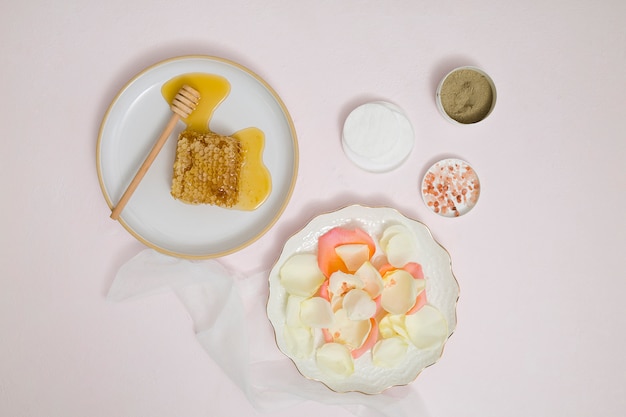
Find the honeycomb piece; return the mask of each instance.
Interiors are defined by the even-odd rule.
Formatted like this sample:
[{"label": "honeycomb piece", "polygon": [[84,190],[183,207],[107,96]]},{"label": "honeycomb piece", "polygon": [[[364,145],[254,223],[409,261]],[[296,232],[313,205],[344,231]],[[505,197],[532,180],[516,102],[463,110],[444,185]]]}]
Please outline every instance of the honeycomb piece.
[{"label": "honeycomb piece", "polygon": [[232,207],[238,203],[240,175],[243,159],[243,153],[241,143],[236,139],[228,136],[224,136],[211,132],[199,132],[191,130],[185,130],[179,134],[173,171],[173,177],[171,191],[172,197],[189,204],[209,204],[224,207]]}]

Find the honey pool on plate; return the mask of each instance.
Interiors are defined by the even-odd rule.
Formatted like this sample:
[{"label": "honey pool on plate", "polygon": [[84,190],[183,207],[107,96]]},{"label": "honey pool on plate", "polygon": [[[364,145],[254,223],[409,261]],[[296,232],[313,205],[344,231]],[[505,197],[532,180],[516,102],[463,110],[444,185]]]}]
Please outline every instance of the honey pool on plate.
[{"label": "honey pool on plate", "polygon": [[[265,143],[265,133],[256,127],[249,127],[228,135],[240,142],[243,153],[243,161],[239,175],[239,190],[237,202],[231,208],[246,211],[255,210],[266,200],[271,191],[271,177],[269,171],[263,163],[263,151]],[[210,131],[208,126],[215,110],[226,98],[230,91],[230,83],[223,77],[214,74],[196,73],[189,73],[172,78],[163,85],[162,94],[165,100],[170,103],[183,85],[189,85],[200,93],[200,100],[198,106],[184,121],[188,130],[202,133]]]}]

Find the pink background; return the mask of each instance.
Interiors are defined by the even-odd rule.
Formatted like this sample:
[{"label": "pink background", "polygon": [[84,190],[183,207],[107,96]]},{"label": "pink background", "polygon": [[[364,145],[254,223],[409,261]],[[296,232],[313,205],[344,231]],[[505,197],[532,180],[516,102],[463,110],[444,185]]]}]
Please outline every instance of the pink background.
[{"label": "pink background", "polygon": [[[2,151],[0,155],[1,206],[0,273],[0,416],[255,416],[259,414],[195,341],[189,318],[173,295],[165,294],[117,304],[104,298],[118,268],[145,247],[109,218],[109,210],[100,190],[95,165],[96,140],[101,119],[118,90],[136,73],[159,60],[186,54],[207,54],[234,60],[259,74],[279,93],[293,117],[300,145],[300,169],[293,197],[277,225],[253,245],[221,261],[244,272],[270,269],[284,241],[316,214],[354,203],[391,206],[426,223],[451,254],[461,289],[458,326],[440,362],[423,373],[410,387],[418,391],[432,416],[619,416],[626,407],[626,328],[624,253],[626,246],[626,196],[624,106],[626,94],[626,3],[620,0],[442,1],[179,1],[115,0],[95,2],[22,0],[0,6]],[[355,167],[342,153],[340,139],[343,120],[354,107],[369,100],[387,100],[403,108],[414,126],[417,142],[408,162],[388,174],[369,174]],[[477,170],[484,188],[476,209],[458,220],[439,217],[429,211],[420,198],[418,184],[429,164],[448,155],[468,160]],[[496,108],[486,121],[473,126],[455,126],[445,121],[435,109],[435,87],[445,73],[459,65],[476,65],[491,75],[499,92]],[[272,415],[285,416],[351,415],[343,409],[310,402]]]}]

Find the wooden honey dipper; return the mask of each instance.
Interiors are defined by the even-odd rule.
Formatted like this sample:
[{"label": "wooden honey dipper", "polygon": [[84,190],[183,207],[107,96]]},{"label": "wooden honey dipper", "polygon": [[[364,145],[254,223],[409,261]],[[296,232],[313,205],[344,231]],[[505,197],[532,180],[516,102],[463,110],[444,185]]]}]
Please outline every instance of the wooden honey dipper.
[{"label": "wooden honey dipper", "polygon": [[120,214],[146,173],[167,140],[178,121],[182,118],[187,118],[196,107],[200,98],[199,92],[185,84],[175,96],[170,107],[173,113],[169,121],[141,166],[119,201],[117,205],[112,211],[110,218],[117,220]]}]

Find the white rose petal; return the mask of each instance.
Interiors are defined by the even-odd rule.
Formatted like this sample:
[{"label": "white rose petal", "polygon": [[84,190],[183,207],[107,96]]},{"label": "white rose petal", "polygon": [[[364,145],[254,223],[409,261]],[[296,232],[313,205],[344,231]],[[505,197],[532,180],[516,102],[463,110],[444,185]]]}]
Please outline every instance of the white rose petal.
[{"label": "white rose petal", "polygon": [[335,312],[333,325],[328,328],[335,341],[346,345],[351,348],[355,349],[360,347],[364,342],[369,334],[372,325],[370,320],[350,320],[345,309],[341,309]]},{"label": "white rose petal", "polygon": [[331,375],[345,377],[351,375],[354,371],[354,364],[353,359],[347,347],[338,343],[326,343],[318,349],[316,356],[317,364],[320,369],[321,370]]},{"label": "white rose petal", "polygon": [[343,298],[345,298],[341,295],[333,295],[330,301],[331,308],[333,312],[335,312],[342,308],[343,308]]},{"label": "white rose petal", "polygon": [[375,366],[390,368],[398,366],[403,360],[406,354],[408,348],[408,344],[406,340],[400,337],[393,337],[385,339],[379,340],[374,346],[372,350],[372,359]]},{"label": "white rose petal", "polygon": [[331,306],[328,300],[320,297],[312,297],[301,302],[300,309],[300,318],[303,324],[315,328],[327,328],[331,326],[333,322],[334,316]]},{"label": "white rose petal", "polygon": [[342,272],[343,271],[338,271],[330,275],[329,282],[328,290],[334,295],[338,295],[340,296],[345,294],[349,291],[353,289],[361,289],[364,287],[364,283],[360,279],[354,275]]},{"label": "white rose petal", "polygon": [[381,299],[381,304],[384,309],[390,313],[395,314],[404,314],[414,306],[418,292],[417,291],[417,285],[416,281],[411,274],[403,270],[395,270],[385,274],[383,279],[385,286],[382,292]]},{"label": "white rose petal", "polygon": [[388,227],[384,230],[382,235],[379,240],[380,248],[385,252],[387,252],[387,246],[389,245],[389,241],[393,237],[399,234],[405,233],[409,232],[405,225],[399,224],[395,224]]},{"label": "white rose petal", "polygon": [[376,303],[372,300],[370,295],[365,290],[355,289],[350,291],[344,296],[343,303],[343,308],[346,312],[347,316],[350,320],[366,320],[372,317],[376,312]]},{"label": "white rose petal", "polygon": [[370,294],[371,298],[375,298],[379,296],[382,291],[384,286],[382,278],[379,272],[371,263],[368,261],[363,263],[360,268],[356,271],[354,275],[362,281],[364,285],[363,289]]},{"label": "white rose petal", "polygon": [[414,260],[416,256],[416,243],[413,235],[408,230],[405,232],[395,234],[390,238],[385,250],[388,261],[392,266],[399,268]]},{"label": "white rose petal", "polygon": [[317,291],[325,279],[324,275],[319,268],[316,254],[296,254],[288,259],[281,268],[279,273],[282,286],[291,294],[304,297],[310,297]]},{"label": "white rose petal", "polygon": [[285,318],[287,326],[295,327],[302,326],[302,323],[300,317],[301,302],[305,300],[306,298],[298,296],[290,295],[287,300],[287,303],[285,311]]},{"label": "white rose petal", "polygon": [[409,338],[414,345],[420,349],[434,349],[442,346],[448,336],[448,328],[446,319],[438,309],[430,305],[426,305],[415,313],[406,316],[405,323]]},{"label": "white rose petal", "polygon": [[369,250],[369,246],[366,244],[346,244],[344,245],[340,245],[335,248],[335,252],[341,259],[347,267],[349,271],[353,272],[357,270],[363,263],[369,260],[370,255]]},{"label": "white rose petal", "polygon": [[397,336],[400,336],[408,340],[408,334],[405,327],[405,315],[399,315],[387,314],[380,320],[379,325],[379,330],[381,337],[385,338],[389,338]]},{"label": "white rose petal", "polygon": [[306,358],[311,357],[314,351],[314,338],[312,329],[307,327],[299,327],[285,326],[284,331],[284,339],[286,344],[286,348],[293,357],[300,358]]}]

